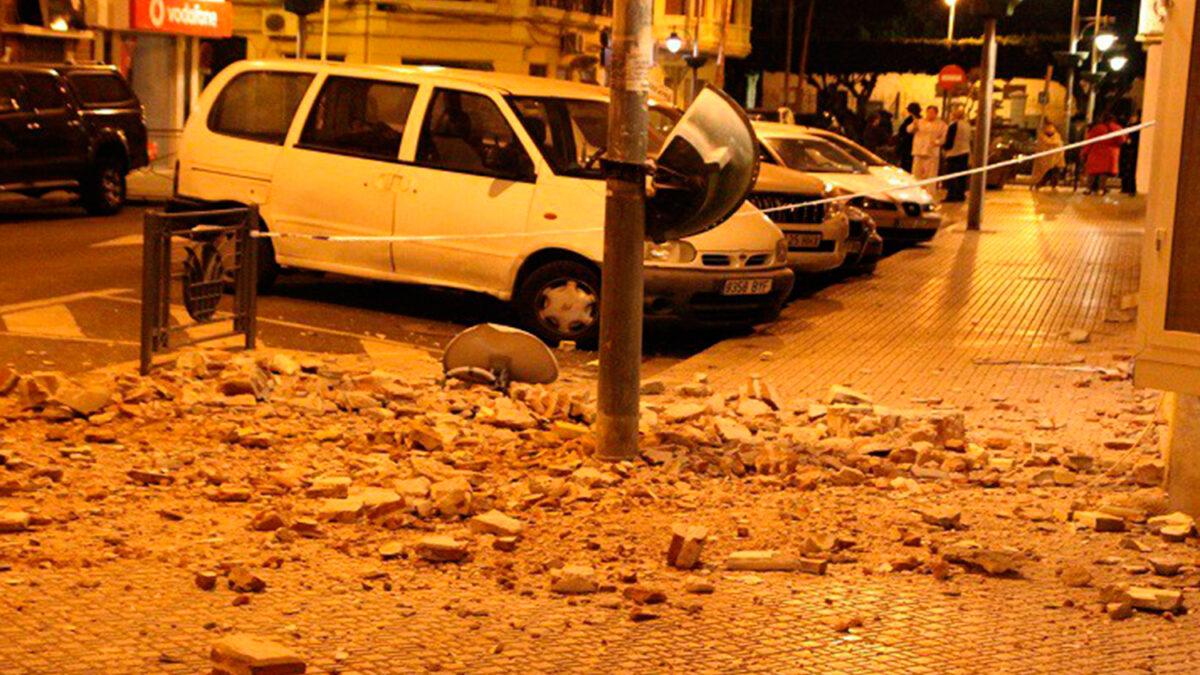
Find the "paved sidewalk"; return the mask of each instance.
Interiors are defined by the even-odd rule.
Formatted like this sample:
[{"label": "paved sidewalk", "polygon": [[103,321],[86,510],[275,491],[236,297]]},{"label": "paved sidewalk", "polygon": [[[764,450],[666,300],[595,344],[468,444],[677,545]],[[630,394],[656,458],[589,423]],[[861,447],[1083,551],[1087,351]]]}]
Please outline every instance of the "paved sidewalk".
[{"label": "paved sidewalk", "polygon": [[[1121,297],[1137,291],[1144,202],[1139,198],[1033,193],[1026,187],[1013,187],[1001,192],[989,192],[983,233],[965,232],[965,208],[957,205],[947,210],[949,224],[931,244],[899,252],[881,262],[875,276],[832,285],[791,303],[779,321],[748,337],[724,341],[660,374],[669,381],[683,381],[706,371],[717,389],[733,387],[751,373],[763,374],[784,396],[821,397],[832,383],[848,384],[888,405],[905,406],[915,399],[940,397],[948,404],[976,408],[1001,399],[1035,404],[1040,414],[1062,419],[1092,407],[1091,389],[1082,385],[1100,369],[1124,368],[1132,351],[1136,312],[1120,310]],[[1087,344],[1071,344],[1066,335],[1075,329],[1089,332]]]},{"label": "paved sidewalk", "polygon": [[[379,545],[423,536],[431,528],[451,535],[466,529],[461,521],[417,519],[397,531],[358,523],[322,523],[325,538],[288,541],[249,528],[250,514],[269,508],[309,515],[318,501],[272,487],[265,473],[300,466],[308,476],[354,474],[360,486],[398,478],[394,441],[371,437],[383,423],[364,414],[306,418],[280,400],[247,411],[213,408],[209,415],[117,422],[125,431],[118,444],[97,441],[86,456],[68,452],[96,429],[82,419],[51,428],[17,416],[0,425],[0,450],[12,446],[30,466],[66,465],[58,483],[39,475],[34,490],[0,498],[0,510],[22,508],[46,521],[25,532],[0,535],[0,675],[191,675],[207,672],[208,646],[224,634],[250,631],[302,653],[312,674],[403,675],[428,672],[553,674],[1072,675],[1195,675],[1200,660],[1198,540],[1167,544],[1138,524],[1125,533],[1083,531],[1049,514],[1133,492],[1131,486],[1088,487],[1098,474],[1082,474],[1075,485],[1012,483],[989,487],[956,479],[922,480],[917,491],[891,489],[885,475],[852,487],[826,482],[807,492],[771,474],[735,479],[638,466],[627,483],[552,505],[532,504],[518,513],[528,527],[515,553],[494,551],[483,536],[473,543],[474,560],[458,565],[431,565],[412,558],[382,560]],[[898,406],[929,395],[971,408],[970,422],[999,413],[1025,434],[1042,416],[1055,416],[1083,438],[1105,426],[1093,410],[1139,399],[1129,382],[1101,382],[1088,368],[1119,367],[1130,349],[1133,324],[1115,305],[1136,286],[1140,202],[1040,196],[1016,190],[991,195],[987,232],[970,235],[953,226],[930,246],[901,252],[885,261],[875,277],[831,286],[793,304],[780,322],[758,335],[722,343],[665,371],[670,380],[708,371],[718,392],[727,392],[753,371],[769,377],[786,396],[821,396],[832,382],[846,382]],[[668,597],[653,621],[634,622],[618,591],[567,599],[548,592],[549,571],[564,564],[590,564],[607,583],[635,571],[640,582],[664,589]],[[851,542],[831,557],[827,575],[728,572],[720,563],[735,549],[797,550],[814,533]],[[997,579],[957,568],[942,582],[929,571],[905,571],[914,556],[933,564],[949,544],[966,539],[1014,548],[1021,559],[1020,574]],[[570,459],[552,437],[545,451],[482,441],[453,451],[468,466],[486,457],[499,485],[515,484]],[[1098,589],[1116,582],[1184,590],[1188,611],[1178,616],[1141,612],[1122,622],[1103,614]],[[712,596],[685,594],[686,573],[666,567],[664,551],[675,523],[703,523],[712,532],[699,573],[716,584]],[[240,599],[224,585],[205,593],[194,586],[194,572],[245,565],[266,582],[268,590]],[[181,477],[170,486],[126,482],[125,470],[160,463]],[[945,532],[916,513],[931,504],[961,510],[962,529]],[[222,483],[255,486],[248,502],[214,502],[204,495]],[[260,424],[281,441],[265,448],[222,441]],[[1173,557],[1185,570],[1172,578],[1150,574],[1148,557]],[[1081,564],[1095,576],[1086,588],[1065,583],[1064,569]],[[1061,335],[1072,328],[1092,331],[1092,342],[1072,345]],[[1066,366],[982,365],[980,359]],[[337,423],[346,433],[321,436]]]}]

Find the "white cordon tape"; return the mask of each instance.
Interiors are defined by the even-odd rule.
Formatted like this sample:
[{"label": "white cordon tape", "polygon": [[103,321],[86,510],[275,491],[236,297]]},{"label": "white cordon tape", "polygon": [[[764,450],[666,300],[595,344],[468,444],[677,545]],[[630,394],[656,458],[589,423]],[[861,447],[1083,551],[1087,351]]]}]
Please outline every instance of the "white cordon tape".
[{"label": "white cordon tape", "polygon": [[[881,189],[762,209],[756,212],[740,213],[731,217],[747,216],[783,211],[802,206],[812,206],[850,200],[935,184],[944,181],[1026,162],[1041,157],[1063,152],[1136,132],[1154,125],[1154,120],[1143,123],[1059,148],[1031,154],[969,170],[940,176],[934,178]],[[250,234],[255,238],[287,238],[317,241],[350,243],[355,242],[421,242],[472,239],[494,239],[529,236],[564,235],[604,232],[603,228],[578,229],[530,232],[456,235],[392,236],[346,235],[323,235],[256,231]]]},{"label": "white cordon tape", "polygon": [[461,235],[387,236],[353,235],[321,235],[256,231],[251,233],[252,238],[291,238],[317,241],[340,242],[371,242],[378,241],[401,242],[414,242],[471,239],[494,239],[527,236],[562,235],[603,232],[603,228],[580,229],[541,231],[522,233],[498,233]]},{"label": "white cordon tape", "polygon": [[[1024,155],[1008,160],[964,171],[943,175],[933,178],[871,191],[838,196],[788,205],[761,209],[762,214],[791,209],[800,206],[811,206],[850,200],[935,184],[947,180],[984,172],[1007,166],[1023,163],[1038,158],[1068,151],[1102,141],[1127,135],[1155,125],[1155,121],[1149,121],[1113,132],[1061,147],[1028,155]],[[732,217],[744,216],[752,214],[736,214]]]}]

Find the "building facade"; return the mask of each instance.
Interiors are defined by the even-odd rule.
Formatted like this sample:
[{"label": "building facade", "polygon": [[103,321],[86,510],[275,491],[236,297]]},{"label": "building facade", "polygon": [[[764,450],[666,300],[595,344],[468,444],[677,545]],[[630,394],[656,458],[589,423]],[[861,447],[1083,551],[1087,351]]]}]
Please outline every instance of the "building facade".
[{"label": "building facade", "polygon": [[[330,0],[328,18],[321,7],[304,17],[288,11],[280,0],[0,0],[0,45],[5,60],[23,62],[99,61],[114,64],[127,76],[145,108],[151,142],[157,158],[148,171],[130,179],[130,193],[135,195],[162,196],[169,192],[175,146],[189,111],[205,84],[227,64],[243,59],[296,59],[302,31],[305,57],[360,63],[434,65],[526,74],[604,84],[613,0]],[[652,75],[656,99],[683,104],[704,83],[721,84],[724,61],[749,55],[751,0],[655,0],[654,31],[658,47]]]}]

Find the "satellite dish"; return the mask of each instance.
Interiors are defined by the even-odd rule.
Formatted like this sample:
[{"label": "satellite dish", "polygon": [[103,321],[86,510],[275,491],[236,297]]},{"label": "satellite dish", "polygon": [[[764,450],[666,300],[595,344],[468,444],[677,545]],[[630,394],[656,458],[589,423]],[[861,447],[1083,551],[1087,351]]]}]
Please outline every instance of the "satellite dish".
[{"label": "satellite dish", "polygon": [[655,161],[654,194],[647,202],[646,235],[657,243],[688,237],[714,228],[737,211],[754,185],[759,167],[758,142],[749,118],[733,99],[720,90],[706,86],[672,129]]},{"label": "satellite dish", "polygon": [[539,338],[528,332],[511,327],[488,323],[474,326],[461,332],[451,340],[443,355],[443,366],[446,379],[454,378],[473,383],[490,385],[505,390],[510,382],[521,382],[535,384],[553,383],[558,377],[558,365],[554,354]]}]

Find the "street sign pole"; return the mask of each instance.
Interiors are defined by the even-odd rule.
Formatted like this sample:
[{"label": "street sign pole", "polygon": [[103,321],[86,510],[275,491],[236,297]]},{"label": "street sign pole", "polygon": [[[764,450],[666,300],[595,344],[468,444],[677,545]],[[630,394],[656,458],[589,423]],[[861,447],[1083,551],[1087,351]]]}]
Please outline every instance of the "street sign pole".
[{"label": "street sign pole", "polygon": [[[985,21],[985,33],[982,59],[982,78],[979,91],[978,122],[973,144],[971,165],[974,169],[986,165],[989,151],[992,116],[994,79],[997,54],[996,42],[997,18],[987,17]],[[984,196],[986,188],[986,172],[979,172],[970,175],[967,231],[980,231],[982,220]]]},{"label": "street sign pole", "polygon": [[614,3],[613,44],[610,73],[611,101],[608,122],[608,141],[603,163],[607,185],[600,316],[600,362],[598,386],[597,458],[614,461],[637,457],[641,350],[644,300],[643,274],[646,192],[646,158],[649,117],[647,104],[653,45],[652,0],[618,0]]}]

